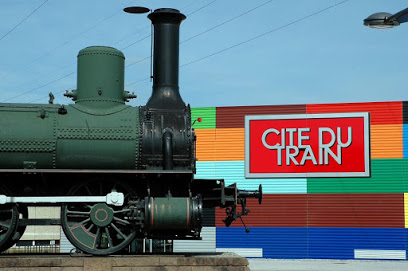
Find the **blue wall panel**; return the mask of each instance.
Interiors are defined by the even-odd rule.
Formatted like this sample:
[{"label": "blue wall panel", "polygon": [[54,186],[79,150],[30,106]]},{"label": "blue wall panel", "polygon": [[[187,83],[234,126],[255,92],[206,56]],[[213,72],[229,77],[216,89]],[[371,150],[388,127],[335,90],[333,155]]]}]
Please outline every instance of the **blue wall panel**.
[{"label": "blue wall panel", "polygon": [[215,171],[216,177],[221,179],[225,179],[227,186],[235,182],[236,182],[239,188],[240,189],[244,189],[251,190],[258,189],[259,184],[262,184],[264,193],[276,194],[289,193],[307,193],[307,179],[245,179],[244,174],[245,165],[244,161],[217,161]]},{"label": "blue wall panel", "polygon": [[274,228],[250,227],[250,233],[246,233],[244,228],[216,228],[216,248],[263,248],[263,258],[283,258],[292,259],[307,258],[307,228],[282,228],[278,227]]},{"label": "blue wall panel", "polygon": [[309,228],[308,230],[309,258],[322,259],[354,259],[354,249],[367,249],[390,250],[407,250],[407,237],[408,229],[398,228]]},{"label": "blue wall panel", "polygon": [[201,162],[197,162],[196,165],[196,171],[195,178],[198,179],[216,179],[215,171],[216,167],[216,162],[208,161],[203,161]]},{"label": "blue wall panel", "polygon": [[398,228],[311,228],[251,227],[249,233],[245,233],[244,227],[238,228],[216,228],[216,248],[263,248],[263,258],[303,259],[301,258],[322,259],[354,259],[354,249],[383,250],[408,250],[408,228]]}]

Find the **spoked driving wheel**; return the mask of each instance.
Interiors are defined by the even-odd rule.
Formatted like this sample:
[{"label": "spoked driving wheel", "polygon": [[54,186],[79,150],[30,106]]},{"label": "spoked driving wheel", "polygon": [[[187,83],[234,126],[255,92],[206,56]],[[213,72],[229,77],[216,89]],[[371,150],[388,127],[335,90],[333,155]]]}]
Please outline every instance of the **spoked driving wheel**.
[{"label": "spoked driving wheel", "polygon": [[13,235],[7,242],[4,246],[4,250],[5,250],[11,247],[19,241],[23,235],[26,229],[26,225],[20,225],[22,217],[24,219],[28,218],[28,209],[26,205],[22,204],[18,204],[17,207],[19,218],[18,220],[16,229]]},{"label": "spoked driving wheel", "polygon": [[4,251],[13,245],[13,238],[16,233],[18,224],[19,214],[16,204],[2,204],[0,207],[0,251]]},{"label": "spoked driving wheel", "polygon": [[125,202],[123,206],[111,206],[104,203],[70,203],[62,205],[61,214],[61,223],[65,234],[71,243],[76,247],[85,252],[96,255],[105,255],[114,253],[119,251],[128,245],[134,238],[136,234],[134,228],[127,219],[130,214],[130,210],[126,204],[132,195],[131,191],[126,185],[109,183],[105,183],[89,182],[90,183],[81,184],[73,188],[69,194],[71,195],[90,196],[98,196],[105,195],[110,192],[114,187],[117,191],[125,194]]}]

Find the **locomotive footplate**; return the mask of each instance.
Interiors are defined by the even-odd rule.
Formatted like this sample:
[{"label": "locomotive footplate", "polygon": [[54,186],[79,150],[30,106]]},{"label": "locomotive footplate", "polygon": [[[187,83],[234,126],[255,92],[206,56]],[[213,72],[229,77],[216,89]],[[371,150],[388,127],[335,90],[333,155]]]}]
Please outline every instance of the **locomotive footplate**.
[{"label": "locomotive footplate", "polygon": [[20,218],[18,224],[19,226],[38,225],[61,225],[61,219],[34,219]]},{"label": "locomotive footplate", "polygon": [[9,197],[5,195],[0,195],[0,204],[15,203],[54,203],[52,204],[59,203],[82,203],[86,202],[90,203],[101,202],[111,205],[118,206],[122,206],[124,202],[124,194],[114,191],[113,191],[105,196],[67,196],[45,197]]}]

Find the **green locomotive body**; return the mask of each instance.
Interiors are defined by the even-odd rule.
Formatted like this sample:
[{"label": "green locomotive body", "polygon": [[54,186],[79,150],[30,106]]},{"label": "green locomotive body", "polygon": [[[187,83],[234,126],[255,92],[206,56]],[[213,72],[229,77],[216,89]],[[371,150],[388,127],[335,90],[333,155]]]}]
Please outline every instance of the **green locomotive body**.
[{"label": "green locomotive body", "polygon": [[139,159],[139,109],[123,105],[116,106],[117,112],[104,115],[96,115],[81,111],[74,105],[63,106],[65,110],[63,115],[58,113],[62,107],[58,105],[1,104],[0,109],[0,126],[4,128],[0,129],[0,153],[2,160],[0,165],[1,169],[79,169],[85,167],[91,169],[136,169]]},{"label": "green locomotive body", "polygon": [[139,135],[140,135],[139,108],[124,104],[133,95],[124,91],[124,55],[119,51],[113,48],[96,46],[83,49],[78,53],[78,89],[64,95],[74,98],[75,104],[70,105],[12,104],[0,104],[0,113],[0,141],[1,169],[137,169],[140,158]]}]

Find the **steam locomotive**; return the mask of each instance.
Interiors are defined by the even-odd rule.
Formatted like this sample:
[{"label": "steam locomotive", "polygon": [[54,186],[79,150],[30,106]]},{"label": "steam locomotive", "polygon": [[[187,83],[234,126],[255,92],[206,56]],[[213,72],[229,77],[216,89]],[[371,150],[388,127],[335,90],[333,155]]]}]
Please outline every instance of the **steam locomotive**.
[{"label": "steam locomotive", "polygon": [[[167,239],[200,239],[203,208],[223,207],[226,211],[225,222],[227,226],[250,211],[246,207],[246,197],[262,199],[262,187],[255,191],[238,190],[236,184],[225,186],[223,179],[193,179],[196,168],[195,144],[196,140],[189,106],[180,97],[178,82],[179,52],[179,25],[187,17],[175,9],[161,8],[147,15],[154,27],[153,84],[152,95],[145,106],[133,107],[125,104],[136,95],[124,90],[124,56],[122,52],[111,47],[93,46],[81,50],[78,55],[77,89],[63,94],[75,102],[68,105],[53,104],[53,98],[46,104],[0,104],[0,251],[6,250],[21,238],[27,225],[44,223],[49,224],[61,224],[65,234],[72,244],[82,251],[96,255],[105,255],[122,251],[134,238]],[[27,206],[44,206],[61,205],[61,219],[57,221],[40,221],[28,218]]]}]

